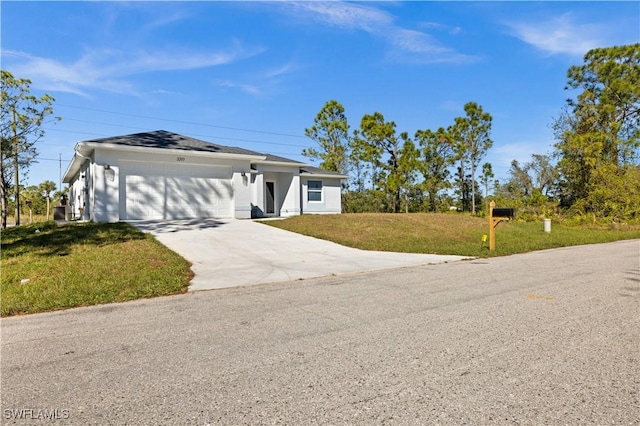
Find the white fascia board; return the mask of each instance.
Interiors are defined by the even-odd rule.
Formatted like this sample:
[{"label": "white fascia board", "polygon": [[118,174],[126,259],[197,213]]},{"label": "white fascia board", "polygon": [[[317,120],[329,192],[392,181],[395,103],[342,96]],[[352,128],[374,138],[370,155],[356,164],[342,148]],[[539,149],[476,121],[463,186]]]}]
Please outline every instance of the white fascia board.
[{"label": "white fascia board", "polygon": [[63,176],[62,183],[71,183],[72,178],[80,171],[82,164],[87,160],[81,157],[80,158],[76,155],[74,155],[65,172]]},{"label": "white fascia board", "polygon": [[347,179],[350,177],[347,175],[325,174],[319,173],[300,173],[300,177],[313,178],[328,178],[343,179]]},{"label": "white fascia board", "polygon": [[248,160],[253,162],[263,160],[267,157],[263,155],[240,154],[230,153],[220,153],[204,151],[158,148],[130,146],[116,144],[100,143],[90,143],[83,143],[85,146],[94,148],[134,152],[144,153],[171,154],[181,156],[195,156],[217,158],[229,159]]},{"label": "white fascia board", "polygon": [[280,166],[284,166],[296,168],[304,167],[310,165],[303,163],[282,162],[274,161],[255,161],[254,164],[267,165]]},{"label": "white fascia board", "polygon": [[324,178],[343,179],[347,179],[350,177],[346,175],[341,175],[321,174],[313,174],[303,173],[299,175],[302,177],[311,178]]},{"label": "white fascia board", "polygon": [[62,182],[65,183],[70,183],[73,178],[80,170],[85,161],[89,159],[91,154],[93,153],[93,149],[87,147],[85,143],[80,142],[76,144],[75,151],[74,155],[71,161],[64,174]]}]

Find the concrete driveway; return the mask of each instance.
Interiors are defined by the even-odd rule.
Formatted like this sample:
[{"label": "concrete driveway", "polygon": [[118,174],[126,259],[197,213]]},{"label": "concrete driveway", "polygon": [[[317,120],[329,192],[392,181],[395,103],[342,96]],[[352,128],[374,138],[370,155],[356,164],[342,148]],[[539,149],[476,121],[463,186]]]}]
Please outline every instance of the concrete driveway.
[{"label": "concrete driveway", "polygon": [[204,290],[295,280],[323,276],[456,261],[464,258],[459,256],[397,253],[367,251],[345,247],[334,243],[282,230],[250,220],[218,219],[199,219],[195,220],[151,221],[133,221],[129,223],[144,231],[151,233],[162,243],[191,262],[195,276],[190,285],[189,291]]}]

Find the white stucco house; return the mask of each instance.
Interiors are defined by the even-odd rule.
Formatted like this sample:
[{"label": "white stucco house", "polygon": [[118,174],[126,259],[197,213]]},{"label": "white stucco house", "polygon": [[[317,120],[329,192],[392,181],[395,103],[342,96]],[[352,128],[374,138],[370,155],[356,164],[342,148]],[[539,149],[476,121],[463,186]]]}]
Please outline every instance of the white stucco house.
[{"label": "white stucco house", "polygon": [[74,156],[63,177],[63,182],[69,184],[69,215],[76,219],[110,222],[125,220],[147,220],[201,218],[239,218],[291,216],[305,213],[334,214],[341,212],[341,184],[346,175],[327,171],[285,158],[238,148],[218,145],[162,130],[157,131],[90,140],[77,143]]}]

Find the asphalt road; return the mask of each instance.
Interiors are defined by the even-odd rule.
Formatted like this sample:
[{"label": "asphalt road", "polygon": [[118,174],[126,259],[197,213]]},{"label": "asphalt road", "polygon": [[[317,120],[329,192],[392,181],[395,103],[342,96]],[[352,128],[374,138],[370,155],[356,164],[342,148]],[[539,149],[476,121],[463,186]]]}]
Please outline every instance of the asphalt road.
[{"label": "asphalt road", "polygon": [[578,247],[505,257],[346,275],[267,285],[202,292],[163,298],[1,320],[1,423],[51,424],[33,417],[57,416],[56,424],[202,425],[211,424],[470,424],[475,425],[498,424],[640,424],[640,240]]}]

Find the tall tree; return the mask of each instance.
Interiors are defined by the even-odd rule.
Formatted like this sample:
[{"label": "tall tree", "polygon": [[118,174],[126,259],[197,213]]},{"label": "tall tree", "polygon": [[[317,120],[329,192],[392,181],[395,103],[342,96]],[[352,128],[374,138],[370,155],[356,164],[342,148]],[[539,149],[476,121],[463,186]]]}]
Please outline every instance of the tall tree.
[{"label": "tall tree", "polygon": [[47,117],[53,114],[52,106],[54,98],[46,94],[39,98],[31,94],[30,89],[31,80],[25,79],[16,79],[9,71],[1,70],[0,153],[0,175],[1,227],[6,229],[8,204],[7,197],[8,191],[11,186],[9,175],[13,174],[13,185],[16,209],[15,216],[16,225],[20,225],[20,171],[28,168],[38,154],[34,144],[44,136],[44,131],[41,127]]},{"label": "tall tree", "polygon": [[488,191],[489,185],[492,179],[495,177],[493,172],[491,163],[487,162],[483,164],[482,169],[481,181],[484,186],[485,191],[484,192],[485,199],[488,195]]},{"label": "tall tree", "polygon": [[546,155],[532,154],[531,161],[520,164],[517,160],[513,160],[509,172],[510,178],[501,190],[511,198],[517,198],[526,204],[535,198],[547,201],[555,196],[555,190],[558,184],[559,176],[557,165],[552,164],[550,157]]},{"label": "tall tree", "polygon": [[318,148],[311,148],[303,149],[302,154],[305,156],[315,160],[321,160],[320,167],[330,171],[345,173],[347,164],[347,151],[349,143],[349,127],[344,108],[340,103],[335,100],[329,100],[323,107],[316,116],[312,127],[305,129],[305,134],[317,143]]},{"label": "tall tree", "polygon": [[376,111],[373,115],[365,114],[362,118],[360,125],[360,146],[363,158],[371,163],[377,174],[372,178],[377,180],[378,186],[384,189],[387,194],[391,197],[391,208],[393,212],[398,212],[400,207],[401,189],[401,183],[399,167],[400,145],[396,132],[396,125],[394,121],[386,122],[383,115]]},{"label": "tall tree", "polygon": [[[640,144],[640,43],[630,45],[593,49],[585,55],[583,65],[570,67],[567,74],[568,81],[566,89],[580,90],[576,98],[567,100],[567,108],[554,124],[557,142],[555,146],[563,179],[563,197],[566,204],[572,205],[577,203],[581,210],[592,213],[607,211],[602,205],[607,203],[607,191],[602,188],[617,186],[616,182],[628,172],[638,167]],[[610,191],[609,197],[617,197]]]},{"label": "tall tree", "polygon": [[403,193],[405,201],[405,213],[409,213],[410,205],[410,197],[415,188],[416,174],[417,176],[419,151],[416,147],[413,141],[409,138],[408,133],[404,132],[400,135],[403,142],[398,161],[398,173],[399,185],[401,193]]},{"label": "tall tree", "polygon": [[421,157],[418,168],[423,176],[422,188],[428,193],[428,211],[435,212],[437,208],[436,203],[439,192],[450,187],[449,176],[450,178],[449,167],[456,162],[454,142],[451,128],[445,130],[442,126],[435,132],[428,130],[418,130],[415,135],[416,140],[421,148]]},{"label": "tall tree", "polygon": [[[470,102],[464,105],[466,116],[455,118],[455,123],[454,127],[458,145],[457,145],[460,158],[460,165],[461,185],[463,185],[466,177],[465,165],[468,163],[471,170],[470,176],[471,210],[474,215],[476,211],[475,195],[476,193],[476,184],[475,180],[477,168],[488,150],[492,147],[493,143],[490,137],[492,120],[492,116],[488,113],[483,111],[483,108],[475,102]],[[460,191],[464,194],[466,191]]]},{"label": "tall tree", "polygon": [[359,192],[364,192],[368,181],[370,185],[370,189],[373,189],[374,184],[373,180],[374,170],[372,169],[372,165],[367,159],[367,155],[364,142],[360,136],[360,132],[356,129],[353,133],[353,135],[349,140],[347,161],[350,173],[350,180],[349,189]]},{"label": "tall tree", "polygon": [[516,160],[512,160],[509,172],[510,177],[506,185],[506,192],[513,196],[513,197],[522,198],[530,197],[533,193],[533,180],[529,173],[530,166],[526,162],[523,166]]},{"label": "tall tree", "polygon": [[56,190],[56,186],[54,182],[48,180],[43,182],[39,186],[39,190],[44,196],[46,200],[46,206],[47,204],[46,213],[46,220],[49,220],[50,210],[51,193]]},{"label": "tall tree", "polygon": [[550,197],[554,195],[558,184],[559,176],[558,166],[554,164],[548,155],[532,154],[532,161],[527,164],[532,181],[533,187],[545,196]]}]

